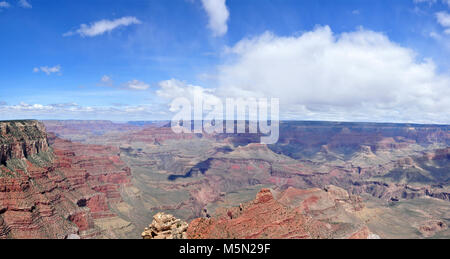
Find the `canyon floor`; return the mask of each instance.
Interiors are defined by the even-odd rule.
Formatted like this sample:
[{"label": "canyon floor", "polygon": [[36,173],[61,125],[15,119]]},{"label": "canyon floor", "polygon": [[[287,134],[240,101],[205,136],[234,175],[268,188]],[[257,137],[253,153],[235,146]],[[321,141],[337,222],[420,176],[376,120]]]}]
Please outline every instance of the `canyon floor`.
[{"label": "canyon floor", "polygon": [[[49,230],[51,237],[67,237],[67,233],[77,232],[83,238],[141,238],[141,233],[152,221],[155,214],[164,212],[189,223],[188,236],[194,238],[350,238],[358,237],[403,238],[450,238],[450,186],[450,126],[429,125],[317,122],[280,122],[280,140],[274,145],[259,145],[259,136],[248,134],[174,134],[166,122],[143,122],[115,123],[107,121],[44,121],[48,142],[48,150],[43,140],[31,143],[31,147],[42,146],[45,150],[26,150],[14,155],[9,150],[21,150],[20,146],[8,149],[7,136],[2,146],[2,180],[12,186],[0,192],[0,234],[11,238],[41,236],[39,220],[59,223],[64,231]],[[46,192],[32,186],[24,189],[23,184],[37,177],[29,176],[35,166],[40,169]],[[43,154],[50,154],[45,165],[37,166],[34,162],[22,170],[15,168],[10,161],[34,161]],[[54,197],[45,203],[35,198],[36,194]],[[32,205],[26,207],[12,204],[20,198]],[[21,181],[5,174],[13,172],[25,175]],[[60,178],[51,182],[48,171],[57,172]],[[263,213],[274,216],[267,221],[257,220]],[[41,213],[42,203],[51,209],[51,213]],[[2,135],[6,137],[12,128],[5,125]],[[11,218],[19,213],[25,220],[15,221]],[[12,139],[19,142],[27,138],[21,136]],[[56,219],[62,212],[65,220]]]}]

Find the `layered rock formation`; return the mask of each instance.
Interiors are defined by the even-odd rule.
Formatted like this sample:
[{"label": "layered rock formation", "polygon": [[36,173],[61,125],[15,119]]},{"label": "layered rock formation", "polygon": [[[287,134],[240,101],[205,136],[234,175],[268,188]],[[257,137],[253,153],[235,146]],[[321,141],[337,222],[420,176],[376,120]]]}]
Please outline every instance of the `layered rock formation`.
[{"label": "layered rock formation", "polygon": [[189,225],[185,222],[175,218],[173,215],[169,214],[161,213],[157,213],[153,218],[153,222],[144,231],[141,235],[143,239],[186,239],[187,237],[186,232]]},{"label": "layered rock formation", "polygon": [[[64,238],[72,234],[77,234],[84,238],[106,236],[103,228],[97,226],[95,220],[101,218],[116,216],[109,208],[109,204],[122,201],[118,189],[129,182],[130,171],[120,159],[117,149],[106,147],[75,144],[69,141],[65,141],[52,136],[48,137],[42,124],[35,121],[21,121],[19,122],[0,122],[2,146],[2,158],[4,162],[0,167],[0,238]],[[52,146],[48,146],[47,138]]]},{"label": "layered rock formation", "polygon": [[47,140],[44,125],[35,121],[32,122],[28,121],[9,121],[0,123],[0,165],[6,165],[7,160],[16,159],[22,159],[41,152],[46,152],[48,148]]},{"label": "layered rock formation", "polygon": [[212,218],[201,218],[193,220],[189,225],[187,233],[188,238],[201,239],[226,239],[233,238],[244,239],[263,238],[278,239],[282,238],[299,239],[324,238],[360,238],[365,239],[373,236],[366,225],[354,213],[364,207],[359,198],[348,194],[345,190],[334,186],[329,186],[326,190],[316,189],[303,190],[291,188],[275,195],[268,189],[262,189],[257,195],[255,200],[237,207],[229,208],[222,208],[217,211],[217,215]]}]

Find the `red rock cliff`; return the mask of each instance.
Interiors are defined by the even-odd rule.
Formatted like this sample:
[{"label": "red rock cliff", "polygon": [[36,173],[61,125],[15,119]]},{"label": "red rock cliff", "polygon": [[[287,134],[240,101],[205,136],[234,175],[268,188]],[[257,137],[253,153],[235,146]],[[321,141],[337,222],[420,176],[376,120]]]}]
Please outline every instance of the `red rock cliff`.
[{"label": "red rock cliff", "polygon": [[[2,163],[0,167],[0,238],[65,238],[71,234],[77,234],[84,238],[99,236],[104,231],[93,223],[96,218],[114,217],[114,213],[109,210],[109,203],[121,201],[119,189],[123,184],[128,184],[130,171],[120,159],[117,149],[109,147],[77,144],[57,138],[53,136],[48,137],[42,124],[34,121],[23,121],[19,122],[0,122],[1,136],[1,153]],[[47,138],[51,145],[51,149],[48,145]]]}]

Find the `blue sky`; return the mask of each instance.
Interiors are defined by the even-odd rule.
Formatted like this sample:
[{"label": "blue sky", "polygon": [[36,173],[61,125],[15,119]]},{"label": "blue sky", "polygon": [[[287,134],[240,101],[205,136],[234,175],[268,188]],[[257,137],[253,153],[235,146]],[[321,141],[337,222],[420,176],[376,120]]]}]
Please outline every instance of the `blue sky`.
[{"label": "blue sky", "polygon": [[[0,0],[0,119],[90,119],[135,120],[170,119],[168,104],[171,95],[170,91],[188,95],[196,87],[204,92],[222,97],[251,92],[256,96],[272,97],[280,91],[282,117],[288,119],[308,119],[442,123],[450,123],[447,101],[450,70],[450,16],[450,3],[445,0],[218,0],[71,0],[60,1],[40,0]],[[359,78],[367,74],[367,78],[351,83],[351,62],[333,55],[330,62],[316,60],[316,56],[304,56],[303,49],[315,36],[331,40],[318,53],[346,53],[346,57],[351,56],[363,47],[357,39],[373,40],[366,52],[376,57],[380,46],[388,51],[382,55],[396,52],[394,60],[405,60],[391,69],[399,69],[396,76],[378,68],[359,71],[354,77]],[[258,75],[274,73],[270,66],[271,62],[291,63],[290,58],[278,59],[285,51],[292,51],[294,57],[317,65],[316,75],[304,81],[292,75],[297,73],[295,68],[288,74],[281,72],[260,83]],[[383,96],[370,97],[374,76],[371,71],[387,78],[379,82],[381,91],[392,89],[393,100],[387,102]],[[327,87],[343,87],[332,101],[322,92],[327,92]],[[280,55],[257,51],[270,50],[277,45]],[[350,32],[351,44],[338,44]],[[345,86],[333,86],[335,81],[346,81]],[[297,96],[305,101],[294,102],[288,97]],[[298,67],[299,74],[306,73],[304,64]],[[328,75],[330,81],[322,82],[321,75]],[[308,85],[316,86],[317,92],[310,92]],[[355,106],[350,104],[353,98],[361,101]],[[341,71],[336,70],[349,65],[349,70]],[[246,42],[244,51],[237,48]],[[357,89],[349,86],[368,85]],[[423,103],[415,106],[418,97]],[[364,95],[352,94],[364,90]],[[360,57],[357,62],[371,57]],[[322,65],[337,62],[334,66]],[[394,86],[387,83],[399,81]],[[253,83],[264,86],[248,86]],[[280,82],[269,80],[279,78]]]}]

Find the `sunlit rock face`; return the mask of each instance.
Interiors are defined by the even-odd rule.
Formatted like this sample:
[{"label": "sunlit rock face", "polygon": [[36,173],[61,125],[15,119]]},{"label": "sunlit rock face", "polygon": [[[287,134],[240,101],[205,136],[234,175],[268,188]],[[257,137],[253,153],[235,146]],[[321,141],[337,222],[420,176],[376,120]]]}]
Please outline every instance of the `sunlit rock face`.
[{"label": "sunlit rock face", "polygon": [[143,239],[186,239],[187,237],[186,231],[188,227],[187,223],[176,218],[172,215],[163,213],[158,213],[153,216],[153,221],[144,231],[141,235]]},{"label": "sunlit rock face", "polygon": [[35,121],[8,121],[4,122],[0,122],[0,161],[2,165],[6,165],[7,160],[27,158],[40,152],[44,152],[48,151],[47,137],[44,125],[42,123]]},{"label": "sunlit rock face", "polygon": [[15,122],[0,122],[2,153],[2,163],[0,167],[0,238],[67,238],[74,235],[84,238],[109,236],[108,231],[97,224],[97,220],[105,220],[117,217],[110,209],[110,205],[121,202],[119,187],[129,184],[130,169],[120,159],[118,149],[104,146],[77,144],[57,138],[53,134],[48,135],[43,124],[35,121],[17,121]]}]

